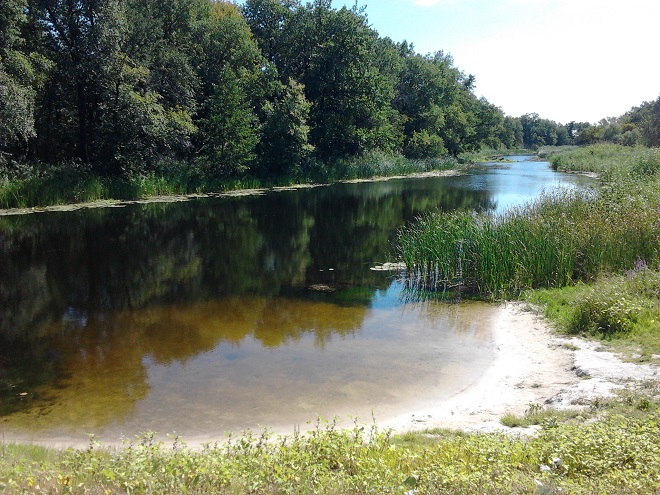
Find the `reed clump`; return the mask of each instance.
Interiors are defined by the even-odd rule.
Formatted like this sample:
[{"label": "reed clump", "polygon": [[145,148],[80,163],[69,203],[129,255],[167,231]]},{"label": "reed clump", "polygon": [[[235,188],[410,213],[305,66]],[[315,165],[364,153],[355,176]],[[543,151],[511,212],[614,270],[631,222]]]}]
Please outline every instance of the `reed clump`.
[{"label": "reed clump", "polygon": [[626,168],[610,176],[617,178],[597,191],[560,190],[546,193],[533,202],[498,215],[461,211],[432,213],[403,228],[398,235],[398,253],[408,268],[408,283],[412,286],[438,290],[455,288],[492,298],[514,297],[527,289],[562,287],[580,281],[593,281],[602,273],[621,273],[634,266],[639,258],[653,268],[660,267],[660,175],[656,170],[657,150],[646,150],[627,162]]}]

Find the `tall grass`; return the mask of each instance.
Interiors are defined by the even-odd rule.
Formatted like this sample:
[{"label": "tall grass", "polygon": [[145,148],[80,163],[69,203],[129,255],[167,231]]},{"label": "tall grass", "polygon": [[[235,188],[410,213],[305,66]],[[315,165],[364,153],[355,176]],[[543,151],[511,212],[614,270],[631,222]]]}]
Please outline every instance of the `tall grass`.
[{"label": "tall grass", "polygon": [[410,160],[397,155],[372,154],[361,158],[341,159],[329,164],[313,161],[308,162],[299,172],[291,176],[258,176],[246,175],[238,177],[214,177],[207,174],[193,163],[172,161],[159,164],[151,171],[116,177],[105,177],[92,172],[90,168],[78,163],[65,163],[55,166],[40,164],[18,166],[13,170],[0,170],[0,208],[20,208],[112,200],[130,200],[155,196],[211,193],[241,189],[291,185],[297,183],[325,183],[342,180],[364,179],[450,169],[460,166],[454,157],[419,160]]},{"label": "tall grass", "polygon": [[592,172],[597,174],[604,180],[609,181],[632,175],[652,175],[660,171],[660,148],[630,147],[608,143],[603,143],[591,146],[571,149],[548,156],[552,166],[555,170],[567,172]]},{"label": "tall grass", "polygon": [[594,280],[601,272],[620,273],[633,267],[637,259],[641,259],[654,267],[660,266],[660,174],[655,173],[653,157],[657,151],[643,151],[617,175],[617,180],[595,193],[562,190],[545,194],[535,201],[499,216],[461,211],[429,214],[402,229],[397,237],[399,254],[408,267],[409,283],[414,286],[443,290],[456,287],[493,298],[515,296],[525,289],[559,287],[578,281]]}]

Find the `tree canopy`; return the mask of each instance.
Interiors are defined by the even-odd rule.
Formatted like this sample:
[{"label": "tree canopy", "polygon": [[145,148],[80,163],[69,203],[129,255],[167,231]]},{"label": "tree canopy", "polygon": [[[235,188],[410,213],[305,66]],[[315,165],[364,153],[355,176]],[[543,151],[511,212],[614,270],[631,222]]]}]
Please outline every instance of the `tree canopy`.
[{"label": "tree canopy", "polygon": [[[208,177],[232,177],[247,173],[271,175],[294,174],[304,166],[332,166],[337,159],[363,156],[372,153],[401,154],[411,158],[427,158],[489,148],[571,143],[578,135],[590,140],[586,125],[563,126],[531,114],[516,118],[505,116],[498,107],[474,94],[475,76],[464,74],[444,51],[423,55],[415,52],[413,45],[382,38],[370,25],[364,8],[333,8],[331,0],[246,0],[243,6],[223,0],[6,0],[0,3],[0,166],[23,161],[56,164],[62,162],[76,162],[101,175],[117,176],[161,170],[164,163],[183,163]],[[637,108],[616,127],[599,133],[628,142],[658,142],[658,102]]]}]

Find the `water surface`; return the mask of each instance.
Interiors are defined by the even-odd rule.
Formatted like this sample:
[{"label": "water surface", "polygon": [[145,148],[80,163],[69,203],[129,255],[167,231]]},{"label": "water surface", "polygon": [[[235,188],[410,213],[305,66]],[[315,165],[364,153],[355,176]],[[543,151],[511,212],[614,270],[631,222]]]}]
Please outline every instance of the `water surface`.
[{"label": "water surface", "polygon": [[273,192],[254,196],[199,199],[181,203],[142,205],[0,218],[0,384],[2,422],[6,436],[43,441],[65,438],[78,441],[93,432],[108,440],[149,430],[165,433],[177,432],[187,438],[220,438],[225,432],[266,425],[285,429],[318,417],[351,416],[384,418],[459,392],[484,372],[494,356],[489,327],[497,309],[481,303],[452,304],[410,301],[395,273],[371,270],[378,264],[396,260],[392,245],[399,227],[427,211],[463,208],[495,212],[534,198],[543,190],[559,186],[580,187],[589,179],[552,172],[547,163],[516,160],[513,164],[487,164],[466,176],[406,179]]}]

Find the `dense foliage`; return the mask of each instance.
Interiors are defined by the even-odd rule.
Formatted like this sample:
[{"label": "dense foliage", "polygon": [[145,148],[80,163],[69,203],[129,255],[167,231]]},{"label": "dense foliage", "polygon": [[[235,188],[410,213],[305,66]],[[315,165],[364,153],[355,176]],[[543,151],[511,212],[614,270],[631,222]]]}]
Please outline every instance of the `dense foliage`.
[{"label": "dense foliage", "polygon": [[660,96],[654,101],[644,102],[621,116],[602,119],[598,124],[584,128],[576,137],[575,144],[584,145],[599,143],[611,143],[629,146],[638,145],[644,145],[650,147],[660,147]]},{"label": "dense foliage", "polygon": [[247,173],[264,176],[296,175],[303,168],[323,167],[347,157],[363,157],[375,152],[419,158],[436,157],[516,141],[500,109],[473,94],[474,77],[459,71],[448,54],[419,55],[410,45],[381,38],[369,25],[363,8],[332,8],[330,0],[318,0],[304,4],[295,0],[247,0],[242,7],[227,1],[199,0],[146,1],[128,0],[7,0],[0,5],[0,166],[6,177],[21,177],[20,163],[39,163],[47,169],[58,163],[78,163],[76,173],[110,177],[122,177],[153,173],[166,175],[185,162],[186,173],[211,178],[240,176]]}]

